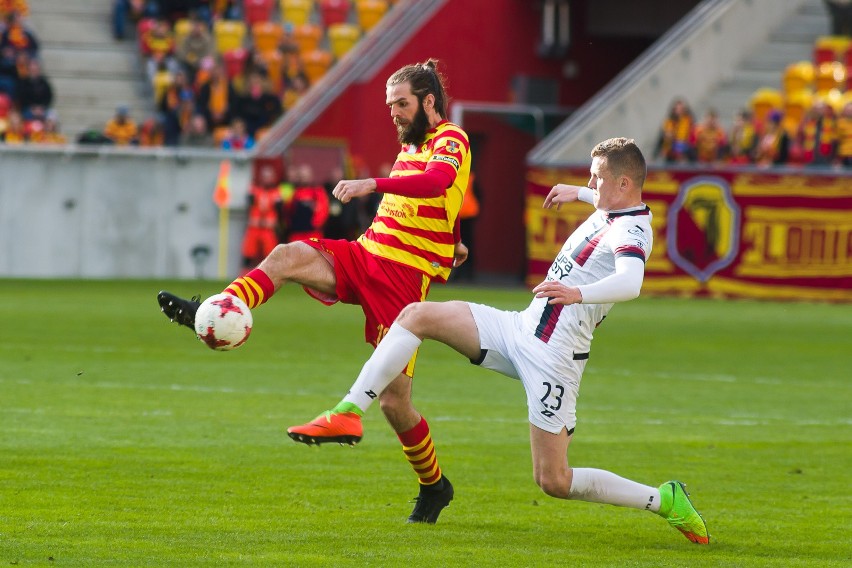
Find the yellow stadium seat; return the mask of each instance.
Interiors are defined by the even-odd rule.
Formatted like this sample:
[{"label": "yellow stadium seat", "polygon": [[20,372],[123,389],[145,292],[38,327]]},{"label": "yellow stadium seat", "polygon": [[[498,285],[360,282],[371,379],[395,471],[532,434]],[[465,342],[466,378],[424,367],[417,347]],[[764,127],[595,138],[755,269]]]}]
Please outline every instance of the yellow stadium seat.
[{"label": "yellow stadium seat", "polygon": [[229,20],[217,20],[214,24],[213,29],[217,52],[222,53],[237,49],[242,47],[246,34],[246,25],[243,21]]},{"label": "yellow stadium seat", "polygon": [[185,38],[189,33],[192,27],[192,21],[187,18],[181,18],[176,21],[174,25],[174,31],[175,45],[180,46]]},{"label": "yellow stadium seat", "polygon": [[330,49],[334,56],[339,59],[345,55],[360,39],[360,30],[356,25],[347,23],[332,24],[328,30],[328,36]]},{"label": "yellow stadium seat", "polygon": [[783,106],[783,98],[781,94],[778,90],[770,88],[760,88],[751,96],[750,104],[754,118],[757,122],[762,123],[766,121],[770,112],[781,110]]},{"label": "yellow stadium seat", "polygon": [[280,10],[283,22],[289,23],[295,26],[303,25],[309,23],[312,12],[314,8],[314,4],[313,0],[280,0]]},{"label": "yellow stadium seat", "polygon": [[785,93],[792,93],[797,92],[803,89],[812,89],[814,84],[814,65],[808,61],[800,61],[787,66],[784,73],[783,80],[783,89]]},{"label": "yellow stadium seat", "polygon": [[357,0],[356,7],[357,18],[359,26],[366,32],[373,28],[382,18],[388,10],[388,4],[387,0]]},{"label": "yellow stadium seat", "polygon": [[331,66],[334,59],[332,54],[324,50],[317,49],[303,55],[303,64],[305,73],[311,85],[315,84],[328,70]]},{"label": "yellow stadium seat", "polygon": [[265,21],[267,22],[257,22],[253,24],[251,28],[254,47],[258,52],[263,53],[277,50],[278,44],[283,34],[283,28],[279,23]]},{"label": "yellow stadium seat", "polygon": [[323,31],[320,26],[308,23],[295,27],[293,31],[293,40],[298,45],[300,53],[308,53],[317,49],[323,37]]}]

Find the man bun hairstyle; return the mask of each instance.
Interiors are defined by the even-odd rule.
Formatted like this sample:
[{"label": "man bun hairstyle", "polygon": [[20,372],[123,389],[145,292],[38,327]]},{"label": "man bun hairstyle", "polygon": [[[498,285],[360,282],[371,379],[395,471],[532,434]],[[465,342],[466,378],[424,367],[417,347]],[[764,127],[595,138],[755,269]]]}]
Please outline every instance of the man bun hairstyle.
[{"label": "man bun hairstyle", "polygon": [[619,137],[606,140],[596,145],[591,153],[591,158],[600,157],[606,160],[606,167],[616,176],[624,175],[630,178],[639,189],[643,188],[647,172],[647,168],[645,158],[633,139]]},{"label": "man bun hairstyle", "polygon": [[391,75],[387,82],[388,86],[396,85],[407,82],[411,85],[411,90],[421,103],[429,93],[435,96],[435,110],[442,118],[447,119],[448,98],[445,88],[443,75],[437,70],[438,60],[430,57],[426,62],[408,65],[401,68]]}]

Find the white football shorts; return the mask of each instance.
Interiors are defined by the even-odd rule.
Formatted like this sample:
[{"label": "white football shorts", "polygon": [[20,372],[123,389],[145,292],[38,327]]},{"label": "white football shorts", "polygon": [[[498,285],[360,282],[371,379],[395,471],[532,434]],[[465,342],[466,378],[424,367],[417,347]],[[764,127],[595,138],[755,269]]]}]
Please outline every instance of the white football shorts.
[{"label": "white football shorts", "polygon": [[529,418],[530,423],[546,431],[557,434],[564,428],[571,434],[576,424],[576,403],[581,377],[588,359],[588,353],[565,353],[522,330],[520,313],[501,310],[481,304],[468,303],[479,332],[482,355],[478,360],[471,360],[472,363],[521,381],[526,392]]}]

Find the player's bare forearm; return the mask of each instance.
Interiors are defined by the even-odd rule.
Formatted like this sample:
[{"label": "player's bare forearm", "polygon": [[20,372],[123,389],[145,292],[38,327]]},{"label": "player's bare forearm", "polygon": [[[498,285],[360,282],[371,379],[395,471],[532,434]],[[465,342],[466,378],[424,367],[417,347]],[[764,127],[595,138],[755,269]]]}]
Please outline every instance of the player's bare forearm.
[{"label": "player's bare forearm", "polygon": [[536,298],[549,298],[548,304],[561,304],[568,305],[582,303],[583,298],[580,290],[576,287],[570,287],[565,285],[560,282],[551,280],[545,280],[533,288],[533,292]]},{"label": "player's bare forearm", "polygon": [[343,203],[348,203],[351,199],[370,194],[375,191],[377,185],[375,179],[370,178],[358,180],[340,180],[332,192],[333,196]]},{"label": "player's bare forearm", "polygon": [[549,208],[555,205],[557,210],[559,209],[562,203],[568,203],[577,200],[581,187],[567,184],[555,184],[546,197],[542,207]]}]

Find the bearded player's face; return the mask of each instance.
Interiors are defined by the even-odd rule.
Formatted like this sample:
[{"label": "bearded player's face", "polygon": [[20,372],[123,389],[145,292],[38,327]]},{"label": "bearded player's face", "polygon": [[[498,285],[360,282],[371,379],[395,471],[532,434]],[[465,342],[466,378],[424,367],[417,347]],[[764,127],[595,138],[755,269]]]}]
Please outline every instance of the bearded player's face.
[{"label": "bearded player's face", "polygon": [[386,103],[391,113],[391,117],[397,130],[399,143],[404,144],[420,145],[425,139],[429,124],[428,118],[422,104],[411,91],[410,84],[406,82],[400,84],[387,86],[387,94]]}]

